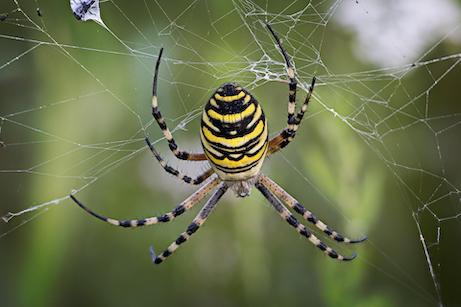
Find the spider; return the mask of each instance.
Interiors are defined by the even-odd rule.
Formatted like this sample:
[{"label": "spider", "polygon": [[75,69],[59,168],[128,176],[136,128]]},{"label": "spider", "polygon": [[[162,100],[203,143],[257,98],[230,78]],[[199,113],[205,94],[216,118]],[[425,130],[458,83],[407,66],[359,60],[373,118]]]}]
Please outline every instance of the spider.
[{"label": "spider", "polygon": [[184,232],[165,250],[157,256],[151,246],[152,263],[160,264],[170,256],[204,224],[220,199],[228,189],[234,190],[237,197],[247,197],[254,186],[261,192],[282,218],[300,234],[331,258],[343,261],[354,260],[356,253],[349,257],[341,255],[321,241],[291,214],[285,204],[336,242],[357,243],[364,241],[366,237],[356,240],[352,240],[338,233],[321,221],[281,187],[267,176],[260,172],[264,159],[288,145],[294,138],[305,113],[312,95],[316,79],[313,79],[301,109],[295,113],[297,84],[294,68],[287,53],[283,47],[278,36],[271,26],[266,24],[284,59],[289,82],[288,113],[287,126],[273,138],[269,139],[267,122],[261,106],[258,102],[247,90],[235,83],[225,83],[216,90],[206,104],[202,113],[200,135],[204,153],[190,153],[179,149],[159,110],[157,98],[157,86],[158,74],[163,48],[159,52],[156,64],[153,82],[152,113],[169,145],[170,150],[178,159],[192,161],[209,161],[210,169],[195,178],[189,177],[167,164],[146,136],[145,140],[150,150],[165,171],[189,184],[198,185],[204,182],[203,186],[195,192],[170,212],[159,216],[132,220],[118,220],[101,215],[91,210],[71,194],[71,199],[88,213],[101,220],[113,225],[130,228],[168,222],[188,211],[213,191],[215,191]]}]

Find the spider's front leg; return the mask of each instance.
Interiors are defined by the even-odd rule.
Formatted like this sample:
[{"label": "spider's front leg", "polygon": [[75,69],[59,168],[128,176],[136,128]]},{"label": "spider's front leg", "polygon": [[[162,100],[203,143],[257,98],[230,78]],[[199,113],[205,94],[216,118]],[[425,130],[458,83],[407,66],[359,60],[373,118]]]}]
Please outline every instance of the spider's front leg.
[{"label": "spider's front leg", "polygon": [[368,238],[365,236],[358,239],[351,239],[342,235],[336,231],[330,228],[330,227],[320,220],[311,212],[305,208],[293,197],[274,181],[265,175],[261,174],[259,178],[259,182],[263,185],[278,198],[299,214],[306,220],[311,223],[327,235],[334,240],[338,242],[351,243],[360,243],[366,240]]},{"label": "spider's front leg", "polygon": [[86,206],[76,198],[73,194],[69,195],[74,202],[88,213],[96,218],[112,225],[127,228],[131,228],[151,225],[159,223],[163,223],[171,221],[178,216],[183,214],[207,196],[221,181],[216,177],[209,179],[200,189],[195,192],[176,207],[172,211],[159,216],[149,217],[138,219],[122,220],[110,218],[97,213]]},{"label": "spider's front leg", "polygon": [[280,201],[265,185],[262,180],[258,180],[258,181],[255,185],[256,187],[271,204],[281,217],[301,235],[308,239],[308,240],[327,255],[332,258],[342,261],[350,261],[356,257],[356,253],[349,257],[344,256],[340,254],[320,240],[308,229],[302,224],[297,221],[297,220],[289,211]]},{"label": "spider's front leg", "polygon": [[203,225],[210,214],[215,207],[219,200],[224,194],[227,190],[228,186],[223,182],[214,193],[200,211],[189,226],[188,226],[186,231],[181,234],[169,247],[160,254],[156,255],[152,246],[151,251],[152,260],[154,264],[159,264],[166,260],[166,258],[173,254],[179,247],[182,244],[189,240],[192,235]]},{"label": "spider's front leg", "polygon": [[300,111],[296,114],[296,103],[297,83],[295,75],[295,70],[287,53],[283,47],[278,36],[269,24],[266,25],[274,38],[285,60],[287,73],[289,80],[289,88],[288,111],[287,127],[284,129],[276,136],[270,140],[268,154],[272,154],[286,146],[294,139],[297,130],[304,116],[316,82],[316,78],[314,77],[308,91],[306,98]]},{"label": "spider's front leg", "polygon": [[177,145],[171,133],[166,124],[165,120],[162,115],[159,109],[158,104],[157,88],[158,80],[158,72],[163,51],[163,48],[161,48],[156,63],[153,83],[152,98],[152,114],[154,118],[158,124],[165,138],[167,139],[170,149],[176,157],[183,160],[196,161],[202,161],[206,160],[206,156],[202,153],[190,153],[186,151],[179,150]]}]

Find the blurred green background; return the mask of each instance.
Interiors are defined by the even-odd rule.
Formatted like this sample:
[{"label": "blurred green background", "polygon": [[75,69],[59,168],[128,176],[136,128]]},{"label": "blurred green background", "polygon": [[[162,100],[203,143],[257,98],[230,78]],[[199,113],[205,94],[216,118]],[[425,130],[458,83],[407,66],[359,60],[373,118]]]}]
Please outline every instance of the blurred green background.
[{"label": "blurred green background", "polygon": [[[0,306],[104,306],[108,305],[215,306],[461,306],[457,283],[461,269],[460,238],[460,126],[460,40],[452,37],[457,27],[433,33],[415,57],[403,56],[381,65],[372,58],[382,50],[379,45],[360,50],[360,35],[351,24],[373,14],[381,16],[382,30],[373,35],[385,38],[385,27],[398,21],[386,18],[388,11],[356,1],[277,1],[139,1],[135,4],[124,1],[106,1],[100,6],[107,29],[93,22],[79,22],[73,17],[67,1],[7,1],[0,3],[0,13],[9,15],[0,25],[0,142],[0,171],[1,215],[52,202],[47,206],[0,224]],[[171,223],[131,230],[119,229],[95,220],[66,198],[70,190],[78,190],[77,197],[98,212],[119,219],[158,215],[171,209],[197,189],[180,182],[163,172],[142,142],[145,134],[160,142],[156,145],[171,164],[193,175],[205,169],[204,163],[185,163],[174,160],[149,112],[153,63],[160,47],[165,47],[165,58],[160,69],[159,104],[171,128],[178,126],[174,135],[182,148],[200,151],[197,116],[206,100],[220,83],[235,81],[250,89],[263,106],[273,135],[286,123],[287,88],[282,59],[262,23],[269,20],[280,34],[289,53],[293,56],[302,89],[315,74],[319,81],[306,119],[295,141],[280,154],[268,159],[262,169],[328,225],[353,238],[368,234],[369,240],[359,246],[340,246],[319,235],[347,256],[356,251],[360,257],[350,263],[338,263],[329,259],[291,229],[255,190],[249,198],[238,199],[228,192],[203,228],[162,265],[153,267],[147,248],[153,243],[158,251],[165,249],[187,226],[196,213],[192,211]],[[402,17],[400,27],[411,32],[411,20]],[[460,2],[452,2],[455,21],[461,8]],[[394,16],[404,16],[395,3]],[[299,90],[299,101],[306,93]]]}]

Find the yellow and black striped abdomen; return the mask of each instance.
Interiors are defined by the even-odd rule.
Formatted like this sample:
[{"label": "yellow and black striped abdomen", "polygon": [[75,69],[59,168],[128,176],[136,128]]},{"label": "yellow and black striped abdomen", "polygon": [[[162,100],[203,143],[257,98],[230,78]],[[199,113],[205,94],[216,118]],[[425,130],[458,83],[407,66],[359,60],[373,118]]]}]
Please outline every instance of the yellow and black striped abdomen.
[{"label": "yellow and black striped abdomen", "polygon": [[268,131],[267,124],[263,110],[255,98],[247,91],[235,83],[226,83],[217,90],[206,104],[202,114],[201,129],[201,140],[205,154],[219,177],[224,180],[245,180],[255,176],[259,172],[267,150],[268,142]]}]

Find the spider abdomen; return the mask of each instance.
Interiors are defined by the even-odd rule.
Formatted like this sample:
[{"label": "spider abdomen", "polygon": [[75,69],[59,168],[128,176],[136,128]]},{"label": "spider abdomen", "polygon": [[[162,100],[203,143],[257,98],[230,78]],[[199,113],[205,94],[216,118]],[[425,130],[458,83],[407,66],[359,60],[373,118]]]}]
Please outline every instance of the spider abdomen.
[{"label": "spider abdomen", "polygon": [[262,108],[254,97],[247,91],[235,83],[226,83],[217,90],[206,104],[202,114],[201,129],[201,141],[206,156],[219,177],[224,180],[245,180],[256,176],[259,172],[267,150],[268,140],[268,126]]}]

